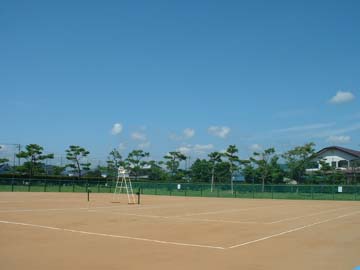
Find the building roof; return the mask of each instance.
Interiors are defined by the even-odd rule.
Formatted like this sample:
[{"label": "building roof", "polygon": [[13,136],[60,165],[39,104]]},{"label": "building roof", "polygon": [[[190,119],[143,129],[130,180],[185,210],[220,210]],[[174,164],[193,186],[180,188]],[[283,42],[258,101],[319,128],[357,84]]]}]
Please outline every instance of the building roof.
[{"label": "building roof", "polygon": [[343,152],[344,152],[355,157],[356,158],[360,158],[360,151],[350,149],[342,147],[336,146],[331,146],[329,147],[323,148],[323,149],[316,153],[316,155],[318,155],[325,152],[325,151],[332,150],[337,150]]}]

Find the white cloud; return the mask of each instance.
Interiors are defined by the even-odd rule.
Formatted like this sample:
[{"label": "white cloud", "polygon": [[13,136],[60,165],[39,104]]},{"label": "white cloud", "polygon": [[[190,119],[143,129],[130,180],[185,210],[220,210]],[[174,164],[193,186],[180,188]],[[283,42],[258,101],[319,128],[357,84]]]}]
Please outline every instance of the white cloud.
[{"label": "white cloud", "polygon": [[148,141],[141,143],[137,146],[141,149],[149,148],[151,145],[152,144]]},{"label": "white cloud", "polygon": [[359,123],[355,123],[349,126],[341,128],[334,129],[334,128],[322,131],[312,135],[313,138],[322,138],[334,136],[340,136],[340,135],[355,131],[360,130],[360,121]]},{"label": "white cloud", "polygon": [[191,128],[187,128],[183,130],[182,135],[178,135],[174,133],[170,134],[170,139],[175,141],[179,141],[189,139],[195,136],[195,130]]},{"label": "white cloud", "polygon": [[195,134],[195,130],[190,128],[186,128],[185,130],[184,128],[183,135],[184,133],[184,138],[187,139],[192,138]]},{"label": "white cloud", "polygon": [[228,127],[224,126],[210,126],[208,129],[208,131],[211,135],[222,138],[226,138],[230,132],[232,130]]},{"label": "white cloud", "polygon": [[282,129],[274,130],[273,132],[279,133],[290,132],[295,132],[312,130],[321,129],[334,126],[336,124],[334,123],[315,123],[317,124],[312,124],[300,126],[296,126]]},{"label": "white cloud", "polygon": [[355,97],[353,93],[349,92],[342,91],[338,91],[336,95],[330,99],[330,103],[335,104],[337,104],[349,102],[355,99]]},{"label": "white cloud", "polygon": [[263,148],[261,145],[257,144],[254,144],[250,146],[249,149],[253,152],[258,152],[264,149]]},{"label": "white cloud", "polygon": [[327,142],[337,144],[345,144],[350,142],[351,141],[351,137],[350,136],[346,136],[342,135],[340,136],[330,136],[327,140]]},{"label": "white cloud", "polygon": [[111,130],[111,134],[113,135],[117,135],[121,133],[123,130],[123,125],[120,123],[115,123],[112,128]]},{"label": "white cloud", "polygon": [[178,151],[185,155],[189,155],[191,153],[192,149],[191,147],[187,146],[184,146],[180,147],[176,150]]},{"label": "white cloud", "polygon": [[131,134],[131,138],[134,140],[141,141],[146,141],[147,139],[146,134],[139,132],[134,132]]},{"label": "white cloud", "polygon": [[127,149],[127,145],[124,143],[120,143],[118,147],[119,151],[123,151],[123,150]]},{"label": "white cloud", "polygon": [[193,148],[193,151],[198,154],[203,154],[213,149],[214,148],[213,144],[209,144],[205,145],[196,144]]},{"label": "white cloud", "polygon": [[214,148],[214,145],[212,144],[200,145],[202,144],[198,144],[194,145],[185,145],[178,148],[177,150],[185,155],[196,154],[196,155],[200,155],[205,154]]}]

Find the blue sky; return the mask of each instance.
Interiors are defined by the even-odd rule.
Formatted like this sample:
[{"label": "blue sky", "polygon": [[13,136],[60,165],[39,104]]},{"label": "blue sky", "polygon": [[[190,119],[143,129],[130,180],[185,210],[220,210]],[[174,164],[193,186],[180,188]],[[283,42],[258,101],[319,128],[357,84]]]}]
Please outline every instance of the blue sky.
[{"label": "blue sky", "polygon": [[280,152],[310,141],[315,142],[318,148],[330,145],[339,145],[356,149],[360,149],[360,28],[360,1],[133,1],[14,1],[3,1],[0,10],[0,59],[1,122],[0,143],[40,144],[48,151],[61,155],[70,144],[78,144],[89,149],[94,159],[104,159],[111,149],[119,147],[124,155],[130,150],[140,148],[150,152],[155,159],[160,159],[166,152],[179,149],[194,157],[203,156],[212,151],[225,149],[229,144],[237,144],[241,157],[246,158],[254,150],[275,147]]}]

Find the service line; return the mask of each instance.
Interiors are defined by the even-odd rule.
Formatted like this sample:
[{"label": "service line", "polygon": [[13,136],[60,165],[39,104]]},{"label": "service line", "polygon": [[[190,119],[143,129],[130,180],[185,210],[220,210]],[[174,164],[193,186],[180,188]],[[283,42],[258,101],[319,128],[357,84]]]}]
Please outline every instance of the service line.
[{"label": "service line", "polygon": [[236,212],[249,211],[257,209],[272,208],[275,206],[278,207],[284,207],[284,206],[288,207],[288,205],[271,205],[273,206],[268,206],[254,207],[248,208],[232,209],[222,210],[205,212],[193,213],[184,214],[182,215],[172,216],[173,218],[177,218],[190,217],[200,215],[207,215],[216,214],[229,213]]},{"label": "service line", "polygon": [[[212,219],[196,218],[192,218],[177,216],[167,216],[155,215],[141,214],[125,213],[121,212],[119,213],[115,213],[116,215],[131,216],[148,218],[159,219],[173,219],[178,220],[195,221],[202,222],[223,223],[244,224],[264,224],[254,221],[236,221],[230,220]],[[89,212],[100,213],[106,213],[108,212],[96,210],[89,210]]]}]

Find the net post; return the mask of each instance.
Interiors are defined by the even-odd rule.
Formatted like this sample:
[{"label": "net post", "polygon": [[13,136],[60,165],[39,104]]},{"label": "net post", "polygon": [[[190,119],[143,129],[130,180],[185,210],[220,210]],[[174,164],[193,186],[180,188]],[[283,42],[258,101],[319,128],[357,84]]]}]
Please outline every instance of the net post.
[{"label": "net post", "polygon": [[90,191],[89,187],[87,187],[87,200],[89,203],[90,199],[90,195],[91,189]]},{"label": "net post", "polygon": [[139,205],[140,205],[140,201],[141,191],[140,186],[137,194],[138,196],[137,200],[138,198],[137,203]]}]

